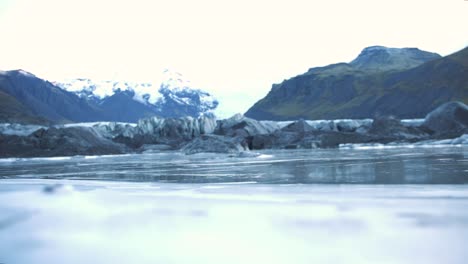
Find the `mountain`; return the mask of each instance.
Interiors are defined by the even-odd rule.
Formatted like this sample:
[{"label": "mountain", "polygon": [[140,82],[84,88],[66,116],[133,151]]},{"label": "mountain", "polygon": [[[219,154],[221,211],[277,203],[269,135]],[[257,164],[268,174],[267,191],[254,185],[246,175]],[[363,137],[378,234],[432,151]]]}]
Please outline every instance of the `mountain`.
[{"label": "mountain", "polygon": [[12,123],[33,124],[47,124],[48,122],[47,120],[34,115],[31,110],[26,107],[18,101],[12,96],[4,92],[0,91],[0,106],[1,104],[0,113],[0,122]]},{"label": "mountain", "polygon": [[413,68],[429,61],[442,57],[436,53],[429,52],[420,50],[416,48],[389,48],[381,46],[372,46],[364,49],[357,58],[349,63],[355,68],[364,71],[371,71],[378,72],[392,70],[401,70]]},{"label": "mountain", "polygon": [[147,82],[136,82],[101,80],[81,79],[74,79],[61,82],[54,82],[54,84],[63,89],[74,93],[81,98],[85,99],[98,105],[103,111],[106,120],[134,122],[143,117],[148,117],[156,115],[163,117],[177,117],[190,116],[197,117],[202,114],[214,110],[218,105],[218,101],[210,94],[202,90],[192,88],[190,82],[184,79],[181,74],[173,71],[165,70],[162,76],[162,80],[155,83]]},{"label": "mountain", "polygon": [[[2,122],[41,123],[41,120],[45,122],[58,122],[83,121],[93,121],[102,117],[98,110],[95,106],[80,98],[74,94],[61,89],[49,82],[41,79],[30,73],[22,70],[14,70],[12,71],[4,71],[0,72],[0,91],[2,94],[1,106]],[[18,116],[12,113],[18,111]]]},{"label": "mountain", "polygon": [[189,82],[183,80],[180,74],[166,71],[162,82],[157,84],[116,81],[95,81],[88,79],[75,79],[64,82],[49,82],[23,70],[0,71],[0,102],[2,106],[0,113],[0,122],[38,123],[42,124],[50,122],[56,123],[104,121],[136,122],[141,118],[154,116],[171,117],[191,116],[196,117],[202,114],[208,113],[217,107],[218,101],[207,92],[189,87]]},{"label": "mountain", "polygon": [[361,118],[369,118],[377,116],[387,116],[391,115],[400,118],[422,118],[430,111],[443,103],[457,100],[468,104],[468,47],[462,50],[446,57],[414,48],[406,48],[400,49],[375,46],[364,49],[355,60],[349,63],[340,63],[310,69],[305,73],[284,81],[279,84],[274,84],[270,92],[247,111],[245,115],[252,118],[260,120],[324,119]]}]

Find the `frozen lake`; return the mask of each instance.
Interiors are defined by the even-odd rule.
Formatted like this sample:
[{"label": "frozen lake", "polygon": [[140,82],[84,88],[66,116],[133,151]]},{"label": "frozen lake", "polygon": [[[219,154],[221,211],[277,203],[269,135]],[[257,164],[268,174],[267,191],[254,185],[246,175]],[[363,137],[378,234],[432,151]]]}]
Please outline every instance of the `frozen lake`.
[{"label": "frozen lake", "polygon": [[225,155],[198,155],[188,156],[178,153],[91,157],[21,159],[0,159],[0,263],[273,263],[466,263],[468,236],[468,149],[464,147],[412,148],[287,151],[269,151],[256,158],[229,157]]},{"label": "frozen lake", "polygon": [[53,158],[0,159],[0,178],[66,179],[128,181],[194,183],[225,182],[286,183],[375,183],[380,184],[425,183],[453,184],[468,183],[468,146],[460,147],[406,147],[351,149],[280,150],[263,151],[259,157],[233,157],[222,154],[204,154],[188,155],[178,152],[169,152],[154,154],[138,154],[134,155],[57,157]]}]

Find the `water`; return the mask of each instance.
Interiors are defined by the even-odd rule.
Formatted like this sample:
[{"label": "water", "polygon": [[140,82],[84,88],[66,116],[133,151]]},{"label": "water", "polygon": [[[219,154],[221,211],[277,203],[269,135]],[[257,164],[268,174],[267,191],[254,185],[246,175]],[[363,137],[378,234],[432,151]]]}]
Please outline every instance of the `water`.
[{"label": "water", "polygon": [[262,152],[259,157],[232,157],[227,155],[209,154],[186,155],[178,152],[151,154],[111,156],[90,156],[20,159],[0,159],[0,178],[84,179],[103,180],[138,181],[150,182],[155,181],[187,183],[230,182],[238,182],[242,181],[262,183],[331,183],[382,184],[462,184],[468,182],[468,147],[422,148],[401,148],[386,149],[341,149],[303,150],[275,150]]},{"label": "water", "polygon": [[407,148],[347,150],[269,151],[256,158],[244,158],[205,154],[189,156],[178,153],[90,157],[18,159],[0,159],[0,263],[466,263],[468,234],[468,147],[447,148]]}]

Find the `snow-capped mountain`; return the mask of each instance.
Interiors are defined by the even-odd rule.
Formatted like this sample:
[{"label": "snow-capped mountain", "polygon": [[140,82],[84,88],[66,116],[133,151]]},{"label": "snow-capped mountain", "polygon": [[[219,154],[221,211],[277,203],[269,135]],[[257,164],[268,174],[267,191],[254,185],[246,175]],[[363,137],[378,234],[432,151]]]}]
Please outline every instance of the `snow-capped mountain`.
[{"label": "snow-capped mountain", "polygon": [[192,88],[190,82],[183,78],[182,74],[169,70],[165,70],[160,77],[158,81],[148,82],[137,82],[110,80],[94,80],[85,78],[71,79],[59,82],[52,82],[57,86],[67,91],[74,93],[83,99],[96,104],[106,112],[114,110],[121,112],[125,117],[119,121],[136,121],[135,119],[150,115],[158,115],[164,117],[198,116],[213,111],[218,105],[218,101],[209,93],[199,89]]}]

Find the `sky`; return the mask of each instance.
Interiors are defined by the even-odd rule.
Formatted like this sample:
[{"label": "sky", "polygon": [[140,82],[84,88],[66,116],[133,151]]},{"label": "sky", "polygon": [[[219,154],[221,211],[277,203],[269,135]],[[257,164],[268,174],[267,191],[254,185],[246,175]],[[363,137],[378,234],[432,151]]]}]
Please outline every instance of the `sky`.
[{"label": "sky", "polygon": [[0,70],[23,69],[48,80],[82,77],[139,81],[154,81],[166,67],[180,72],[195,86],[210,92],[220,99],[221,114],[226,115],[244,112],[258,100],[265,96],[273,84],[305,72],[310,68],[340,62],[348,62],[355,58],[364,47],[375,45],[394,47],[417,47],[421,49],[447,55],[468,46],[468,0],[398,0],[386,1],[364,0],[290,0],[286,1],[266,0],[238,0],[234,1],[212,0],[76,0],[0,0]]}]

